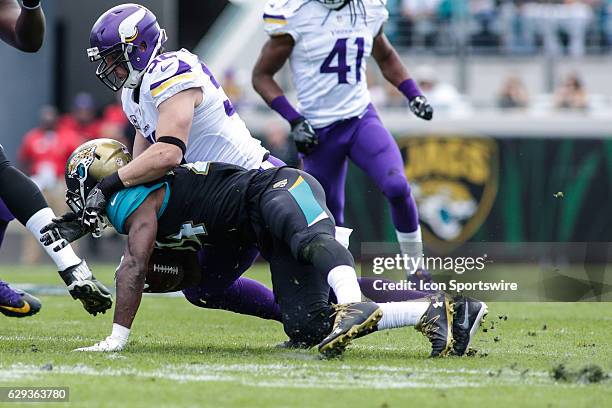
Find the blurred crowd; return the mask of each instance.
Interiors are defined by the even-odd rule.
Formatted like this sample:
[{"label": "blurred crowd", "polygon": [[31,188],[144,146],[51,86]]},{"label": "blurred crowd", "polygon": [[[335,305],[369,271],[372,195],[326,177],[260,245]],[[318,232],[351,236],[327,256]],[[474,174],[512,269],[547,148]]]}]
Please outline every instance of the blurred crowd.
[{"label": "blurred crowd", "polygon": [[612,47],[612,0],[396,0],[387,0],[391,16],[387,29],[392,42],[399,46],[430,50],[440,53],[452,53],[460,42],[469,46],[473,52],[527,54],[545,51],[554,54],[565,53],[574,56],[581,56],[588,52],[600,52]]}]

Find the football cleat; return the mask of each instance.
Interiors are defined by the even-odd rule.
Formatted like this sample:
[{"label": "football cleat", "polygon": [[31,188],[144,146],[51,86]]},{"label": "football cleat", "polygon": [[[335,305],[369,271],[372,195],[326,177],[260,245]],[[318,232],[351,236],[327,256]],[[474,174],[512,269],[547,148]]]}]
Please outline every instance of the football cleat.
[{"label": "football cleat", "polygon": [[346,304],[333,305],[335,317],[332,332],[317,346],[320,353],[327,357],[333,357],[338,356],[343,353],[345,349],[353,339],[372,332],[375,327],[382,317],[382,310],[376,303],[370,302],[358,302]]},{"label": "football cleat", "polygon": [[31,316],[39,312],[41,308],[41,302],[33,296],[25,292],[11,288],[7,283],[0,281],[0,313],[10,317],[22,317]]},{"label": "football cleat", "polygon": [[451,352],[453,345],[453,304],[447,296],[441,292],[427,297],[431,303],[428,308],[420,319],[415,328],[428,338],[432,346],[430,357],[442,357],[446,356]]},{"label": "football cleat", "polygon": [[78,299],[83,305],[87,312],[95,316],[99,313],[105,313],[112,305],[112,295],[108,289],[92,275],[91,271],[84,260],[78,264],[59,272],[60,275],[68,287],[68,290],[73,299]]},{"label": "football cleat", "polygon": [[459,295],[453,299],[454,305],[453,337],[455,341],[452,354],[454,355],[461,356],[465,354],[474,335],[485,318],[488,312],[487,306],[484,302],[471,298]]}]

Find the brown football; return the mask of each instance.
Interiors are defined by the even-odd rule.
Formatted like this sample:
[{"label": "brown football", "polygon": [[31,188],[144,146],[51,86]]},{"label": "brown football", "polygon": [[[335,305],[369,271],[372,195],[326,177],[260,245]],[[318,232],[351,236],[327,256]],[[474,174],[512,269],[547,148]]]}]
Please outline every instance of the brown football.
[{"label": "brown football", "polygon": [[162,293],[173,292],[195,286],[199,283],[201,274],[196,252],[189,251],[167,250],[155,248],[149,260],[148,268],[145,282],[146,284],[144,292],[149,293]]}]

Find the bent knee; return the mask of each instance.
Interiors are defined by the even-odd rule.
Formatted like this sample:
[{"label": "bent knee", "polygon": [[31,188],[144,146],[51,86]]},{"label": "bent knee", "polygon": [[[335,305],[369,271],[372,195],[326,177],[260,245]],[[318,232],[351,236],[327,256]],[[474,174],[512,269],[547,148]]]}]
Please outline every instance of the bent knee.
[{"label": "bent knee", "polygon": [[393,200],[404,199],[411,195],[411,188],[408,182],[403,173],[396,173],[387,175],[381,188],[382,192],[389,200]]}]

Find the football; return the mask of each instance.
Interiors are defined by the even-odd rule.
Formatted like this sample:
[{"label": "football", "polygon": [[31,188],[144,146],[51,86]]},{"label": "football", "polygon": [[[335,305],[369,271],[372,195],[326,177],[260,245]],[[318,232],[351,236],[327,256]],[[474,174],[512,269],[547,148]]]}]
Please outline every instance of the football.
[{"label": "football", "polygon": [[178,291],[195,286],[200,282],[200,269],[196,253],[189,251],[166,250],[155,248],[149,260],[145,284],[145,293],[165,293]]}]

